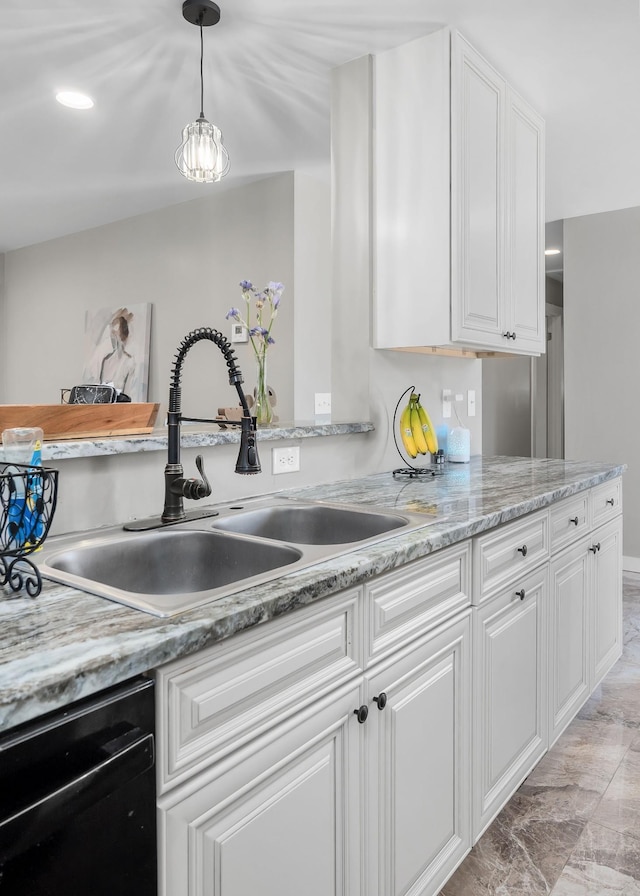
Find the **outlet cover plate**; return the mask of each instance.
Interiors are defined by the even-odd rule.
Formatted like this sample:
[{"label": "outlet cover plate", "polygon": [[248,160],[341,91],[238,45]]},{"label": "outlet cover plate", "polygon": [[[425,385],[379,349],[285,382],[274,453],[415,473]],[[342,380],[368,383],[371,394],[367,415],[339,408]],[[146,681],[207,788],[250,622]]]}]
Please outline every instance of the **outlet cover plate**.
[{"label": "outlet cover plate", "polygon": [[331,393],[315,393],[315,416],[326,415],[331,415]]},{"label": "outlet cover plate", "polygon": [[272,471],[274,475],[296,472],[300,470],[300,448],[297,446],[281,447],[272,449]]}]

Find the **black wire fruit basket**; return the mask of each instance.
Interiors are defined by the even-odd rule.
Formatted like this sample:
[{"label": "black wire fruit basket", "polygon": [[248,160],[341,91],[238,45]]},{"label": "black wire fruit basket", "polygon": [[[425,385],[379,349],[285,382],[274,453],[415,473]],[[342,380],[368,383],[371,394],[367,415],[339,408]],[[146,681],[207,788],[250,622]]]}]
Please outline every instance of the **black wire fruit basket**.
[{"label": "black wire fruit basket", "polygon": [[49,531],[56,507],[58,471],[37,466],[0,462],[0,587],[7,586],[16,593],[24,588],[30,596],[35,597],[40,593],[42,585],[41,573],[30,558],[31,554],[40,549]]}]

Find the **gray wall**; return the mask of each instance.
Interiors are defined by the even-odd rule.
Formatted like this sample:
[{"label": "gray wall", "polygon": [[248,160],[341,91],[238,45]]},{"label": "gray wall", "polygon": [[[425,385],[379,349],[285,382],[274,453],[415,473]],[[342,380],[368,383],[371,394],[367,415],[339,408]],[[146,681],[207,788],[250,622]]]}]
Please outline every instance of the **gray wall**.
[{"label": "gray wall", "polygon": [[296,283],[293,353],[294,369],[294,418],[299,421],[312,419],[315,411],[314,396],[316,392],[331,393],[331,343],[332,321],[331,284],[331,194],[328,184],[296,174],[294,185],[294,233],[293,253]]},{"label": "gray wall", "polygon": [[556,280],[550,277],[546,277],[545,282],[545,293],[546,303],[562,307],[563,305],[563,283]]},{"label": "gray wall", "polygon": [[531,457],[531,385],[530,381],[531,361],[529,357],[520,358],[482,359],[482,383],[483,409],[482,430],[483,454]]},{"label": "gray wall", "polygon": [[[4,275],[5,269],[5,255],[0,252],[0,365],[2,364],[2,358],[6,355],[7,339],[6,311],[5,310],[5,279]],[[0,402],[3,402],[3,368],[0,366]]]},{"label": "gray wall", "polygon": [[565,454],[568,459],[586,459],[628,463],[628,470],[623,479],[624,501],[624,542],[625,568],[640,570],[640,465],[638,458],[640,427],[638,420],[638,336],[640,329],[640,207],[569,219],[564,224],[565,404]]},{"label": "gray wall", "polygon": [[[6,254],[4,328],[13,335],[0,359],[1,402],[8,403],[58,403],[61,388],[81,382],[84,317],[86,309],[149,302],[153,304],[149,386],[150,400],[166,402],[171,361],[179,341],[194,327],[211,326],[229,335],[230,325],[224,316],[231,306],[243,307],[238,281],[246,278],[263,287],[270,280],[281,280],[286,286],[274,332],[276,343],[269,351],[268,377],[277,393],[280,418],[294,419],[293,363],[295,307],[304,319],[306,302],[314,309],[327,292],[327,284],[306,276],[309,252],[304,251],[304,234],[312,246],[320,244],[325,259],[324,233],[329,231],[328,198],[317,204],[314,216],[303,204],[298,216],[306,213],[310,218],[296,221],[294,174],[272,176],[254,184],[160,210]],[[223,361],[216,348],[195,347],[184,369],[184,409],[201,416],[214,415],[219,405],[236,404],[235,391],[228,385]],[[315,340],[306,345],[310,371],[315,369],[314,357],[323,373],[316,383],[308,376],[298,402],[313,414],[312,389],[326,386],[327,361]],[[248,387],[255,382],[254,359],[249,345],[238,344],[237,353]],[[295,273],[294,242],[301,256],[305,273],[298,291]],[[299,177],[298,193],[329,192]],[[38,363],[23,364],[26,336]]]}]

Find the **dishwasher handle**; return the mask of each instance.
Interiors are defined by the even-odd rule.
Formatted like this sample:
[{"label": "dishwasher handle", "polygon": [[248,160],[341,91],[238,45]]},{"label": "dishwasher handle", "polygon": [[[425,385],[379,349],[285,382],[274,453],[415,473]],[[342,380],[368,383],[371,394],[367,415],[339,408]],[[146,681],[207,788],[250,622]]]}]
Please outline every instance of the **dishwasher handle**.
[{"label": "dishwasher handle", "polygon": [[125,785],[153,766],[155,761],[153,735],[137,728],[129,730],[126,735],[103,745],[102,752],[107,753],[107,758],[53,791],[5,817],[0,817],[0,864],[20,854],[51,835],[64,826],[67,821]]}]

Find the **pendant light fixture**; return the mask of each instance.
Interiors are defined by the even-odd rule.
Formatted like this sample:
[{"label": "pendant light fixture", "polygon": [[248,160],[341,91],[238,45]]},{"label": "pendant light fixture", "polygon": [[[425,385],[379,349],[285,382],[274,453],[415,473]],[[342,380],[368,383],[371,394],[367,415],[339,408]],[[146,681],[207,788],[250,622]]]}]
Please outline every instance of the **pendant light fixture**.
[{"label": "pendant light fixture", "polygon": [[211,183],[219,181],[229,170],[229,157],[223,142],[221,131],[204,117],[203,106],[203,26],[215,25],[220,20],[220,9],[213,0],[184,0],[182,8],[183,17],[190,23],[198,25],[200,29],[200,82],[201,86],[200,99],[201,110],[198,119],[184,127],[182,134],[182,141],[175,154],[175,162],[181,174],[188,179],[200,183]]}]

